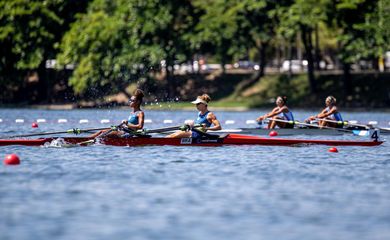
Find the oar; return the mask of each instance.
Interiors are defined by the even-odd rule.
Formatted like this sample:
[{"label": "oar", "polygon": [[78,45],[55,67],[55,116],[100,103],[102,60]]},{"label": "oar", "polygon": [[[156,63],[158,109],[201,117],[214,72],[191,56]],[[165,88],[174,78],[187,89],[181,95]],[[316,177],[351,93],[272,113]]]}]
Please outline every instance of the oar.
[{"label": "oar", "polygon": [[352,134],[361,136],[360,131],[366,131],[366,133],[369,133],[369,131],[365,130],[358,130],[358,131],[346,129],[330,127],[326,126],[321,126],[313,124],[304,123],[297,121],[290,121],[279,119],[273,119],[267,118],[266,120],[272,121],[283,122],[298,125],[304,126],[317,128],[320,129],[329,129],[343,132],[352,133]]},{"label": "oar", "polygon": [[1,136],[0,138],[18,138],[25,137],[40,136],[57,134],[61,134],[65,133],[72,134],[78,134],[86,132],[95,131],[101,130],[110,129],[110,127],[105,127],[103,128],[99,128],[81,129],[75,128],[64,131],[51,132],[47,132],[28,134],[21,135],[7,136]]},{"label": "oar", "polygon": [[[103,138],[109,134],[114,131],[117,131],[121,129],[121,128],[124,123],[122,121],[122,123],[116,126],[112,126],[109,130],[93,138],[93,139],[78,143],[76,144],[82,146],[84,145],[87,145],[95,143],[97,139],[102,138]],[[107,127],[106,129],[108,129]]]},{"label": "oar", "polygon": [[160,133],[167,132],[175,130],[187,130],[185,129],[190,128],[189,126],[187,127],[187,125],[180,125],[176,126],[162,128],[152,129],[149,130],[147,129],[137,130],[139,131],[134,131],[136,135],[137,134],[145,134],[156,133]]},{"label": "oar", "polygon": [[348,121],[339,121],[323,118],[318,118],[315,120],[328,122],[333,123],[335,123],[339,125],[346,126],[353,126],[360,127],[368,129],[373,128],[373,127],[369,125],[355,124],[351,123]]}]

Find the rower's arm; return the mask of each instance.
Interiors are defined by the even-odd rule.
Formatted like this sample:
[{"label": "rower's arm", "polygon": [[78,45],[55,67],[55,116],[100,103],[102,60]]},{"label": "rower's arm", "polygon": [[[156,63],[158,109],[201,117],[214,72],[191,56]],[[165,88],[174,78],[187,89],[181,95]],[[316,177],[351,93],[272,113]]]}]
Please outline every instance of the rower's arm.
[{"label": "rower's arm", "polygon": [[217,120],[216,116],[211,112],[210,112],[207,117],[207,120],[213,124],[213,127],[209,127],[205,129],[208,130],[215,131],[217,130],[221,130],[222,128],[220,123],[219,120]]},{"label": "rower's arm", "polygon": [[273,111],[265,115],[265,118],[270,118],[281,113],[285,108],[286,107],[281,107],[283,108],[275,108],[272,110]]},{"label": "rower's arm", "polygon": [[329,116],[335,113],[336,111],[337,113],[337,107],[333,106],[335,107],[332,107],[330,111],[327,112],[325,108],[321,113],[316,116],[318,118],[324,118]]},{"label": "rower's arm", "polygon": [[127,126],[129,128],[135,130],[143,129],[144,123],[144,112],[140,112],[138,116],[138,124],[134,125],[136,124],[132,124],[128,123]]}]

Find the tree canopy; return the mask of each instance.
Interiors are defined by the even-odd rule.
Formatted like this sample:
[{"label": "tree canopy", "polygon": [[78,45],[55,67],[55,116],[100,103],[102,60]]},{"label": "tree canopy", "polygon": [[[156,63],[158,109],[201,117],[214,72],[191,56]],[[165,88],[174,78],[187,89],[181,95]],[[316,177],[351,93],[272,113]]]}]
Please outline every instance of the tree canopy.
[{"label": "tree canopy", "polygon": [[[127,85],[153,73],[163,71],[169,86],[169,96],[173,97],[176,85],[173,65],[194,60],[195,56],[206,55],[223,65],[242,59],[247,59],[259,63],[260,69],[254,81],[263,76],[265,67],[276,59],[285,60],[302,57],[308,61],[308,77],[312,92],[316,92],[316,80],[314,72],[319,69],[319,61],[341,63],[347,76],[353,64],[363,60],[372,62],[375,69],[382,69],[385,52],[390,50],[390,29],[389,24],[390,0],[283,0],[279,1],[265,0],[122,0],[115,1],[103,0],[78,1],[54,0],[0,0],[0,84],[22,84],[27,71],[44,71],[45,61],[54,58],[58,60],[58,69],[70,63],[75,67],[69,83],[77,94],[82,94],[95,88],[106,89],[111,92],[124,91]],[[301,49],[304,54],[299,56]]]}]

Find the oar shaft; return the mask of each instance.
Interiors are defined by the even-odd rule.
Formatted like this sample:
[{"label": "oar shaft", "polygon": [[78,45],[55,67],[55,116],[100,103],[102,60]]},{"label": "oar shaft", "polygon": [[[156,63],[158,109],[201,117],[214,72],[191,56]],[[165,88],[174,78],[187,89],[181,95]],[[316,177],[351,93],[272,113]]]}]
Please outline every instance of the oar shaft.
[{"label": "oar shaft", "polygon": [[146,129],[141,132],[150,133],[161,133],[175,130],[179,130],[182,126],[180,125],[178,126],[168,127],[164,128],[154,129],[148,130]]},{"label": "oar shaft", "polygon": [[67,133],[72,134],[79,134],[85,132],[102,130],[109,129],[111,129],[106,127],[104,128],[99,128],[81,129],[75,128],[64,131],[48,132],[36,133],[20,135],[8,136],[4,136],[0,137],[1,138],[18,138],[25,137],[40,136],[58,134],[62,134]]},{"label": "oar shaft", "polygon": [[339,128],[330,127],[326,126],[320,126],[313,124],[303,123],[296,121],[291,121],[279,119],[273,119],[267,118],[267,120],[272,121],[283,122],[293,124],[304,126],[312,127],[316,128],[325,129],[330,129],[345,132],[352,132],[352,130],[345,129]]},{"label": "oar shaft", "polygon": [[317,118],[316,120],[320,121],[324,121],[327,122],[340,124],[344,126],[345,125],[360,127],[362,127],[367,129],[371,128],[370,126],[361,124],[356,124],[350,123],[347,121],[338,121],[330,119],[322,118]]}]

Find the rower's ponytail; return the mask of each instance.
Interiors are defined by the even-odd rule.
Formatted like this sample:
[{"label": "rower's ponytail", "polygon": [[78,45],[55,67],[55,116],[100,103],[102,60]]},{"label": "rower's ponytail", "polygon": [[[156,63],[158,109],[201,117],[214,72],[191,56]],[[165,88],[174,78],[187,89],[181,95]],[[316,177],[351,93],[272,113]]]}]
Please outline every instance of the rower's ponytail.
[{"label": "rower's ponytail", "polygon": [[211,100],[211,99],[209,95],[208,94],[204,94],[201,96],[199,96],[197,97],[207,102],[208,104]]},{"label": "rower's ponytail", "polygon": [[134,92],[134,94],[133,94],[136,98],[138,100],[141,102],[142,102],[144,96],[144,92],[140,89],[136,89]]}]

